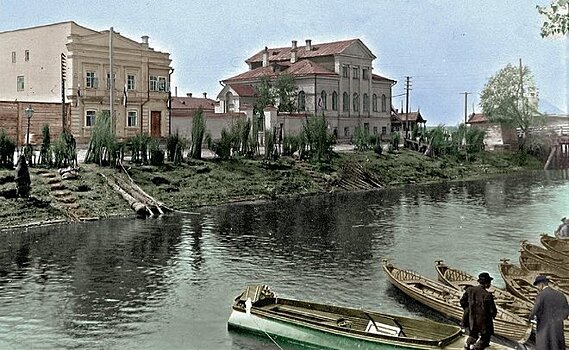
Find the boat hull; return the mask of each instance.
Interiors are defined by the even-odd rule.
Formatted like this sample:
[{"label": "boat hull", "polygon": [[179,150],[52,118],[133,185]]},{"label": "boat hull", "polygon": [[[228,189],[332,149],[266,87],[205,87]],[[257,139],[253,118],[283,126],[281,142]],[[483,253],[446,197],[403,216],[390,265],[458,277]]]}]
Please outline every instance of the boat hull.
[{"label": "boat hull", "polygon": [[[456,341],[444,347],[438,347],[410,344],[403,342],[394,342],[391,344],[376,340],[357,338],[348,334],[335,334],[316,327],[309,327],[277,320],[273,318],[265,317],[252,313],[248,315],[244,312],[237,310],[233,310],[228,321],[228,329],[243,331],[254,333],[272,339],[278,343],[280,338],[285,338],[288,342],[308,344],[328,349],[357,349],[361,350],[392,349],[439,349],[456,350],[463,349],[465,344],[466,336],[458,338]],[[491,349],[509,349],[493,343]]]}]

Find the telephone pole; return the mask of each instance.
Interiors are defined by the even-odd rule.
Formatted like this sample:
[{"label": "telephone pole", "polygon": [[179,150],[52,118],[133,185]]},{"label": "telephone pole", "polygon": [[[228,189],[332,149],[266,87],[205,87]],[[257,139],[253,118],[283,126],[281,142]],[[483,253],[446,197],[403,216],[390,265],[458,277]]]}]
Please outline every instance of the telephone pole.
[{"label": "telephone pole", "polygon": [[464,93],[459,93],[464,95],[464,122],[466,125],[467,121],[467,106],[468,100],[467,96],[472,93],[468,92],[462,92]]},{"label": "telephone pole", "polygon": [[406,109],[405,116],[406,114],[405,121],[405,125],[404,129],[405,133],[405,138],[408,138],[408,132],[409,126],[408,122],[409,108],[409,100],[410,96],[409,96],[411,88],[410,89],[411,84],[410,80],[411,78],[410,76],[406,76],[406,83],[405,87],[406,93]]},{"label": "telephone pole", "polygon": [[65,132],[66,130],[66,114],[65,97],[65,93],[66,71],[66,55],[63,53],[61,53],[61,90],[62,112],[62,131]]}]

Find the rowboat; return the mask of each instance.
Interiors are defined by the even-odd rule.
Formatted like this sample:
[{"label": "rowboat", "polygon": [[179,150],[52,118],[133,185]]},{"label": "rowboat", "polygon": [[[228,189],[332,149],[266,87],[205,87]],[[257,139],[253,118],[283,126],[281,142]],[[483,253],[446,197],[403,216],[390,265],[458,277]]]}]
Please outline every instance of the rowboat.
[{"label": "rowboat", "polygon": [[553,264],[538,258],[533,254],[527,251],[522,249],[520,252],[519,261],[521,268],[525,269],[531,272],[535,276],[540,274],[546,275],[551,279],[558,283],[562,287],[566,287],[569,283],[569,270],[567,270],[561,266]]},{"label": "rowboat", "polygon": [[[463,310],[459,303],[462,293],[455,289],[424,277],[413,271],[399,269],[389,262],[384,260],[383,267],[389,281],[396,287],[415,300],[435,310],[440,313],[457,321],[461,321],[463,314]],[[523,343],[528,339],[532,332],[532,328],[528,320],[516,315],[497,306],[497,316],[494,320],[494,329],[496,334],[516,342]]]},{"label": "rowboat", "polygon": [[538,273],[528,271],[527,269],[523,269],[509,262],[509,259],[502,259],[499,265],[500,274],[506,285],[506,289],[511,293],[519,298],[527,301],[533,303],[539,291],[537,287],[533,285],[533,281]]},{"label": "rowboat", "polygon": [[565,256],[569,259],[569,239],[562,239],[547,235],[548,234],[542,234],[540,240],[542,245],[549,250],[556,252]]},{"label": "rowboat", "polygon": [[[227,325],[229,329],[256,333],[267,337],[277,344],[282,341],[290,341],[330,349],[439,349],[456,350],[463,349],[466,339],[459,327],[427,320],[391,315],[370,311],[277,297],[267,286],[251,285],[235,298]],[[493,343],[491,349],[507,349],[509,348]]]},{"label": "rowboat", "polygon": [[538,259],[543,261],[549,265],[559,269],[564,272],[569,276],[569,257],[565,256],[564,255],[530,243],[524,239],[521,244],[521,249],[526,253],[533,256]]},{"label": "rowboat", "polygon": [[[526,300],[520,298],[505,290],[492,286],[487,290],[493,294],[496,305],[521,317],[528,319],[534,305]],[[466,286],[473,286],[478,285],[477,279],[473,276],[461,270],[452,268],[446,264],[441,260],[437,260],[435,266],[439,281],[462,292]]]}]

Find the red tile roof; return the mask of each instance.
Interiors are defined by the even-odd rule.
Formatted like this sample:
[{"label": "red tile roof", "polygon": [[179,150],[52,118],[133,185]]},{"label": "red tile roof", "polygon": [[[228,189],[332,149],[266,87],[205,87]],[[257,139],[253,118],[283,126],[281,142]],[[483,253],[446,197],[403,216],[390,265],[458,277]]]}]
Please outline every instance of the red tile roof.
[{"label": "red tile roof", "polygon": [[241,97],[253,97],[256,95],[256,91],[254,87],[252,85],[240,84],[227,84]]},{"label": "red tile roof", "polygon": [[172,109],[197,109],[201,107],[204,110],[213,110],[215,105],[216,101],[207,98],[187,97],[172,97]]},{"label": "red tile roof", "polygon": [[468,116],[468,120],[467,123],[472,124],[479,123],[483,123],[488,122],[488,120],[486,116],[484,114],[480,113],[472,113],[472,114]]},{"label": "red tile roof", "polygon": [[[351,39],[349,40],[339,41],[327,43],[315,44],[312,45],[312,49],[309,51],[306,50],[306,46],[297,46],[297,59],[334,55],[341,53],[354,43],[360,41],[359,39]],[[290,60],[291,54],[290,55],[291,47],[272,48],[268,48],[268,52],[269,62],[274,61],[283,61]],[[263,54],[264,50],[262,50],[257,53],[246,60],[247,63],[258,62],[263,62]]]},{"label": "red tile roof", "polygon": [[407,116],[405,112],[401,112],[399,113],[395,113],[395,115],[394,116],[392,112],[392,121],[394,121],[394,117],[396,118],[395,120],[403,122],[403,123],[407,121],[409,122],[413,122],[422,123],[428,121],[424,119],[423,119],[422,115],[418,112],[409,112]]},{"label": "red tile roof", "polygon": [[396,82],[396,81],[376,74],[372,74],[372,80],[381,81],[385,81]]},{"label": "red tile roof", "polygon": [[[283,65],[279,64],[280,71],[273,66],[263,67],[256,68],[226,79],[224,81],[228,82],[233,81],[254,80],[263,77],[267,77],[272,78],[277,76],[278,74],[283,73],[289,74],[296,77],[317,75],[338,76],[335,72],[329,70],[309,60],[302,60],[290,65],[287,64]],[[229,83],[232,87],[235,85]]]}]

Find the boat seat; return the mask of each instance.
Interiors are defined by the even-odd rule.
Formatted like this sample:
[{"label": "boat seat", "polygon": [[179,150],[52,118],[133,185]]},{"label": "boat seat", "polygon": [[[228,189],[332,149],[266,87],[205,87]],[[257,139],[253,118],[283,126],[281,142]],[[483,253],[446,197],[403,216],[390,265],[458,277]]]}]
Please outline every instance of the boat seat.
[{"label": "boat seat", "polygon": [[367,326],[365,331],[368,333],[386,335],[392,336],[399,337],[401,333],[401,328],[397,326],[385,324],[377,322],[375,322],[375,325],[370,319]]}]

